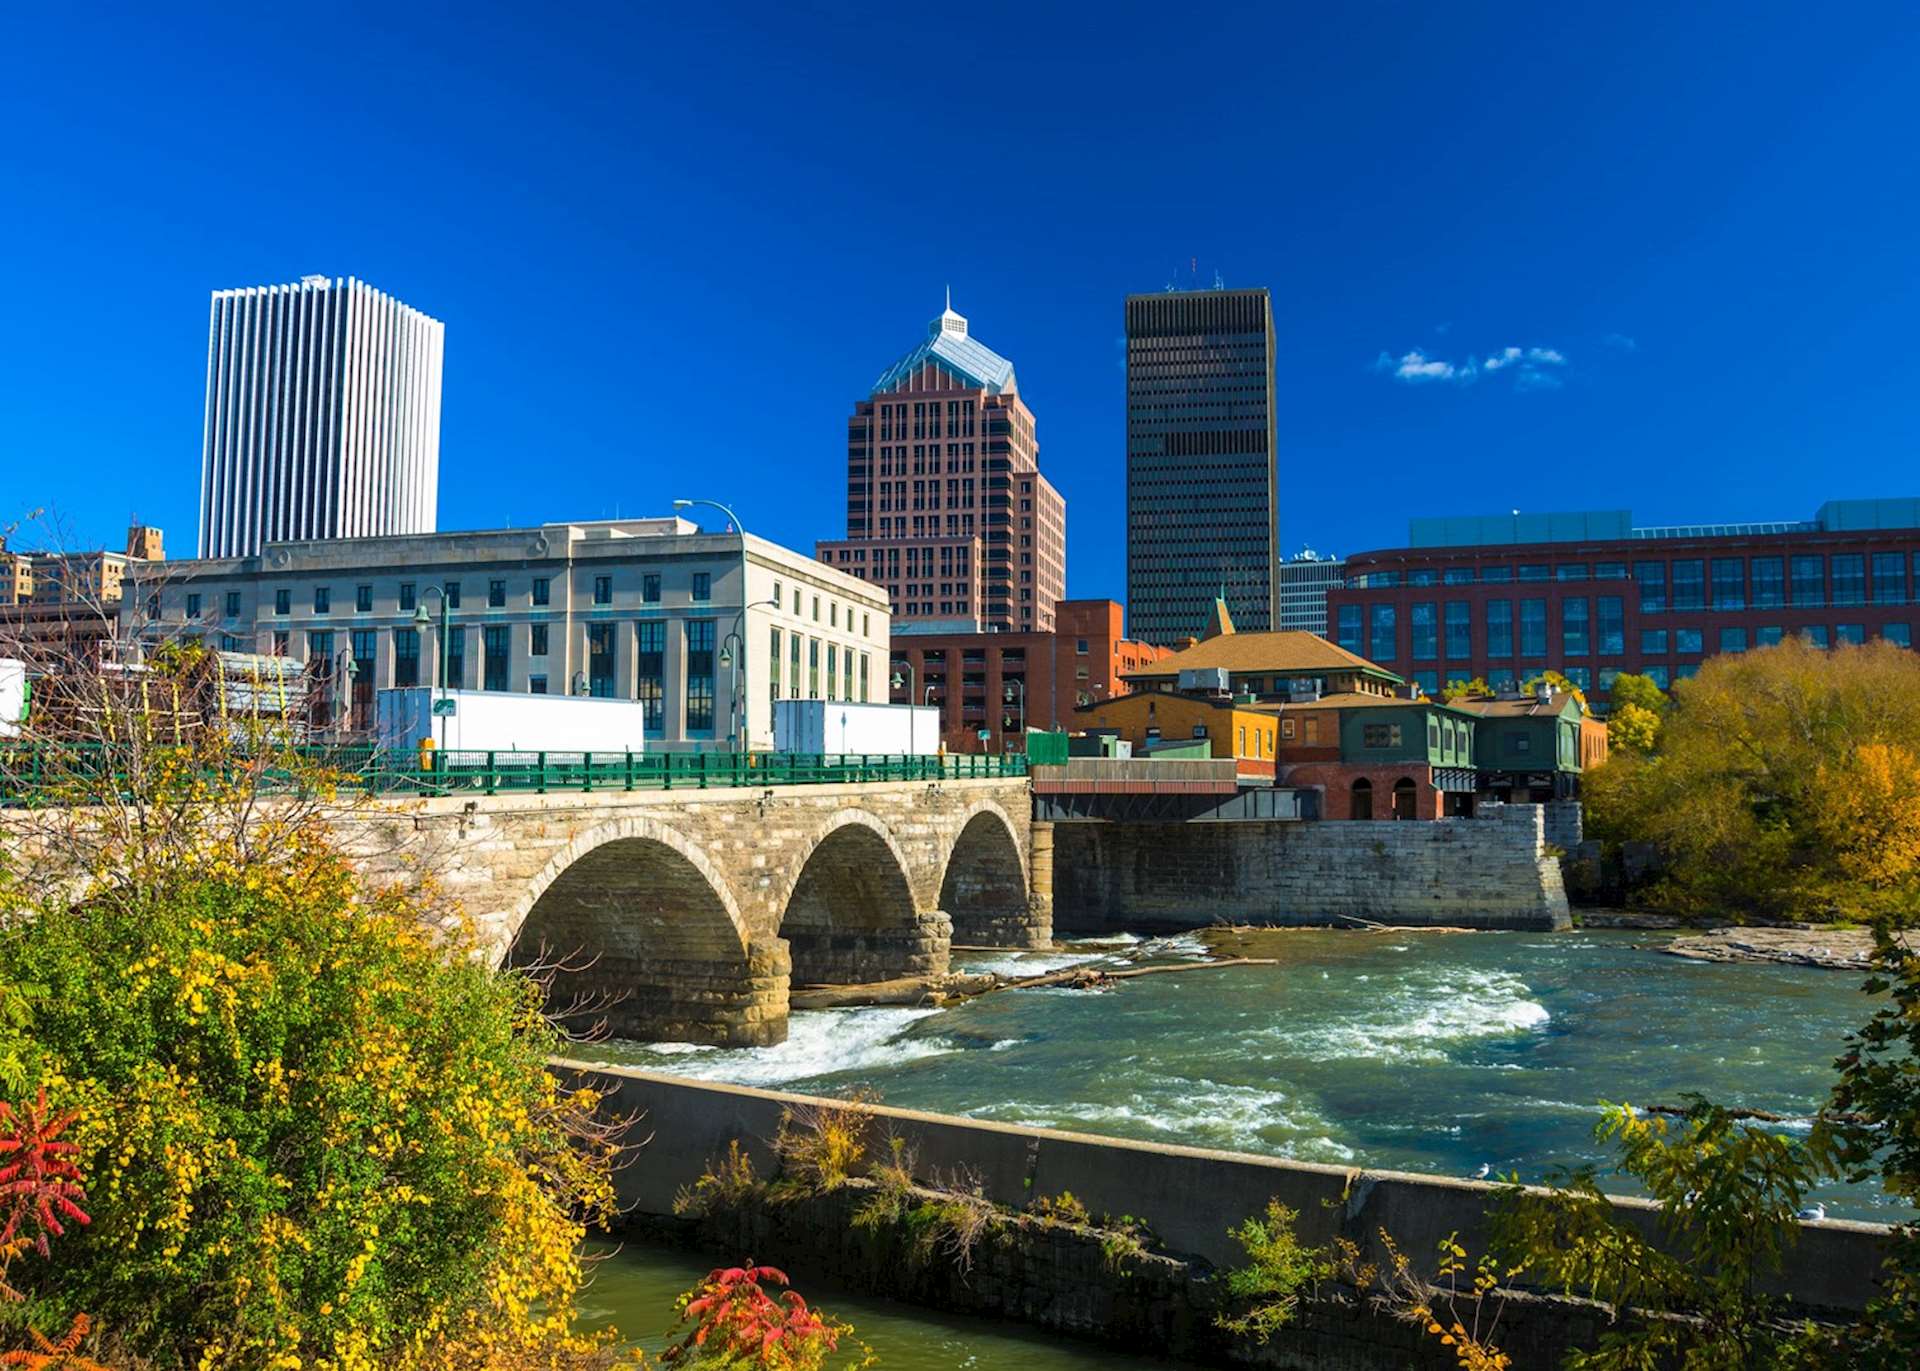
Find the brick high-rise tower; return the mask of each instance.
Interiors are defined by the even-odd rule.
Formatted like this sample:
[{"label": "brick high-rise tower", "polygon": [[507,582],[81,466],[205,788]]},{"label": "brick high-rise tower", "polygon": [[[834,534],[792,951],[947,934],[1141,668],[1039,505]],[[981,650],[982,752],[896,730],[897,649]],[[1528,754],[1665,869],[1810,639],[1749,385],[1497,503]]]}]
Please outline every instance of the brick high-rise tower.
[{"label": "brick high-rise tower", "polygon": [[818,559],[889,590],[895,632],[916,621],[953,630],[1053,631],[1055,604],[1065,595],[1065,501],[1038,470],[1034,417],[1018,394],[1013,365],[969,336],[968,321],[951,309],[929,324],[928,337],[883,374],[848,422],[847,537],[817,544]]}]

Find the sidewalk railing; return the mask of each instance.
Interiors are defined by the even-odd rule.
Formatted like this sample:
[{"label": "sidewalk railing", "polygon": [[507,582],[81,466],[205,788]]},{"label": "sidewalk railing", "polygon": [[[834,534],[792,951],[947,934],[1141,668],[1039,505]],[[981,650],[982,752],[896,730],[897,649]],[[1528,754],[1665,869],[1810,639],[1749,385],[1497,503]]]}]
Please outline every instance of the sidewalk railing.
[{"label": "sidewalk railing", "polygon": [[[236,770],[253,770],[263,791],[296,791],[308,782],[304,768],[324,768],[342,786],[371,793],[424,795],[622,791],[762,787],[878,782],[1024,778],[1029,770],[1022,754],[952,754],[944,755],[687,752],[489,751],[398,752],[371,748],[311,746],[265,755],[255,770],[244,757],[232,760]],[[69,798],[80,803],[97,800],[104,789],[127,793],[132,759],[124,750],[107,746],[40,744],[0,748],[0,803]]]}]

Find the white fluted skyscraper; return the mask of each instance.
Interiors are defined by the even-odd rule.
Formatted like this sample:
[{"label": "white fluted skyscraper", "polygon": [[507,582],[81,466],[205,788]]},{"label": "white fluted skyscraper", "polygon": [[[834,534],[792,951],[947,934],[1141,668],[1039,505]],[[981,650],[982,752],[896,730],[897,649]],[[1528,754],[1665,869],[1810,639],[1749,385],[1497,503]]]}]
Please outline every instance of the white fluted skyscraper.
[{"label": "white fluted skyscraper", "polygon": [[211,305],[198,555],[233,558],[258,553],[267,541],[435,532],[444,324],[355,279],[307,276],[300,283],[216,291]]}]

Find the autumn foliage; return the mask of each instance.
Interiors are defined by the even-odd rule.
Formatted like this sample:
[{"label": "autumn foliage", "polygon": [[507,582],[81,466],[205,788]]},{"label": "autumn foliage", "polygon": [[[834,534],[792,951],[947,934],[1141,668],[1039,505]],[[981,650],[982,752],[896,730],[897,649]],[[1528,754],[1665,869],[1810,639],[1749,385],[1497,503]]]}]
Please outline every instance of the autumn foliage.
[{"label": "autumn foliage", "polygon": [[1585,781],[1589,833],[1602,839],[1651,841],[1661,853],[1663,876],[1642,898],[1675,910],[1810,918],[1859,917],[1912,908],[1920,897],[1920,656],[1883,642],[1825,650],[1798,639],[1753,652],[1713,658],[1675,688],[1675,699],[1641,748],[1624,748]]},{"label": "autumn foliage", "polygon": [[[788,1277],[775,1267],[755,1265],[750,1259],[741,1266],[714,1269],[698,1288],[682,1296],[678,1305],[682,1325],[692,1324],[680,1341],[663,1352],[662,1361],[673,1366],[712,1368],[753,1368],[757,1371],[818,1371],[851,1331],[848,1327],[810,1308],[799,1293],[788,1288],[777,1299],[766,1290],[766,1285],[788,1286]],[[871,1357],[863,1357],[856,1365],[871,1365]]]}]

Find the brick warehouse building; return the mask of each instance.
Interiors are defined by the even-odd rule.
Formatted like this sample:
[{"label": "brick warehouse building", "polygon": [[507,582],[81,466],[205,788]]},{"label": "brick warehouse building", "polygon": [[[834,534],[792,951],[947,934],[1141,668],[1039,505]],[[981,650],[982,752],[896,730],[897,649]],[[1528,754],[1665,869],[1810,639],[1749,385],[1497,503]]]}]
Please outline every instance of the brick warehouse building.
[{"label": "brick warehouse building", "polygon": [[1345,583],[1328,591],[1328,617],[1335,642],[1434,692],[1447,680],[1483,677],[1496,688],[1544,669],[1558,670],[1602,702],[1619,672],[1645,673],[1664,686],[1691,675],[1705,657],[1767,645],[1795,632],[1824,645],[1878,638],[1911,647],[1920,581],[1920,498],[1828,502],[1809,521],[1635,528],[1627,511],[1413,520],[1408,548],[1370,552],[1347,558]]},{"label": "brick warehouse building", "polygon": [[[889,680],[900,678],[890,697],[894,703],[930,703],[941,708],[941,738],[949,752],[1000,752],[1023,749],[1025,728],[1052,730],[1073,727],[1075,707],[1128,692],[1124,677],[1169,654],[1166,650],[1124,638],[1122,606],[1110,600],[1060,600],[1054,608],[1054,633],[1004,633],[937,630],[933,625],[901,627],[897,622],[892,640]],[[989,739],[979,739],[979,730],[989,730]]]}]

